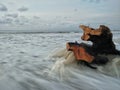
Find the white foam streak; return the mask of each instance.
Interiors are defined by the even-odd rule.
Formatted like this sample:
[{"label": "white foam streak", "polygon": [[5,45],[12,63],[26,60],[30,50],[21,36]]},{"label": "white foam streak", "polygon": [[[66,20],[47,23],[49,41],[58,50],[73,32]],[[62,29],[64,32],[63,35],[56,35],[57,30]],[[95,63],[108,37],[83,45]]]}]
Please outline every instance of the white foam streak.
[{"label": "white foam streak", "polygon": [[[116,56],[112,55],[109,56],[105,55],[111,60],[107,65],[101,66],[96,66],[99,68],[96,70],[94,70],[82,65],[77,65],[74,55],[72,52],[66,50],[65,47],[66,42],[79,40],[80,34],[81,33],[54,33],[48,34],[50,33],[46,34],[1,34],[0,39],[0,56],[1,54],[0,63],[0,90],[52,90],[120,90],[120,56]],[[120,43],[119,40],[119,36],[114,39],[116,42],[119,50]],[[78,41],[82,42],[81,40]]]}]

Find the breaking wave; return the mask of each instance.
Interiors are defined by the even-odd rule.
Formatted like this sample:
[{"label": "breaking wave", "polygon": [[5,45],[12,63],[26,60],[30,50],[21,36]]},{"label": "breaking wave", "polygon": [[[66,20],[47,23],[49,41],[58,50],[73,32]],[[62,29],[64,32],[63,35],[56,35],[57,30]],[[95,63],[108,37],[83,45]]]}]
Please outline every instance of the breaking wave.
[{"label": "breaking wave", "polygon": [[120,81],[120,56],[114,55],[107,55],[107,56],[110,60],[110,62],[103,66],[97,66],[98,69],[96,70],[94,70],[85,66],[81,65],[77,65],[73,52],[69,51],[65,50],[67,49],[62,49],[60,50],[54,51],[53,55],[50,55],[51,61],[52,59],[55,63],[51,69],[51,72],[50,70],[49,75],[55,77],[59,80],[65,81],[63,82],[67,84],[68,84],[78,90],[115,90],[113,89],[118,90],[120,89],[119,83],[120,85],[119,79]]}]

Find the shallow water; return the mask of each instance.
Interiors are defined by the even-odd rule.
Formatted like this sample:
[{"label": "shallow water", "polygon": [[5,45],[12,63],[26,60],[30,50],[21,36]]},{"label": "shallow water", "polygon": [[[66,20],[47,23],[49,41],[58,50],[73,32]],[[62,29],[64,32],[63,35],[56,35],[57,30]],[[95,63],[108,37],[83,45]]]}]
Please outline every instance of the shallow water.
[{"label": "shallow water", "polygon": [[[0,63],[0,90],[120,90],[120,78],[119,76],[120,72],[119,63],[119,55],[114,58],[117,63],[114,62],[114,61],[102,67],[101,65],[98,70],[93,70],[84,66],[78,66],[73,60],[74,58],[72,53],[70,52],[66,52],[65,49],[64,50],[66,42],[72,41],[71,42],[75,41],[82,42],[80,39],[81,33],[43,33],[41,34],[1,34],[0,37],[0,56],[1,54]],[[120,38],[119,33],[113,32],[114,34],[114,41],[118,49],[120,49]],[[65,60],[67,59],[68,61]]]}]

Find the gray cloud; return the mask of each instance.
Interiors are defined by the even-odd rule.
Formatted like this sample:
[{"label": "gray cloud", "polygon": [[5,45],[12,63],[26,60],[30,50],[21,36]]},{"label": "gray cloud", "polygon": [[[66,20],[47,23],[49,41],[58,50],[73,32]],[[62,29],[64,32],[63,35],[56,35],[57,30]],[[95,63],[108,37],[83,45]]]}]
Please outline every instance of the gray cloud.
[{"label": "gray cloud", "polygon": [[16,26],[17,25],[25,25],[29,23],[29,19],[27,17],[18,15],[17,13],[11,13],[9,14],[4,14],[4,16],[0,17],[0,25],[11,25],[11,24]]},{"label": "gray cloud", "polygon": [[16,18],[18,17],[18,14],[16,13],[12,14],[6,14],[5,17],[9,17]]},{"label": "gray cloud", "polygon": [[22,7],[17,10],[21,12],[28,11],[28,8],[23,6],[24,7]]},{"label": "gray cloud", "polygon": [[95,3],[104,2],[108,0],[81,0],[83,1],[87,1],[93,3]]},{"label": "gray cloud", "polygon": [[13,24],[16,19],[18,18],[18,14],[16,13],[13,13],[9,14],[5,14],[1,17],[0,18],[0,24],[4,25],[3,24],[5,25],[6,23],[8,25],[9,23],[9,25]]},{"label": "gray cloud", "polygon": [[14,25],[25,25],[29,24],[29,19],[25,16],[19,16],[16,18],[12,18],[14,19],[13,22]]},{"label": "gray cloud", "polygon": [[34,19],[40,19],[40,17],[38,16],[33,16]]},{"label": "gray cloud", "polygon": [[89,0],[89,2],[93,2],[98,3],[102,0]]},{"label": "gray cloud", "polygon": [[77,12],[79,10],[75,8],[74,11]]},{"label": "gray cloud", "polygon": [[12,24],[13,20],[14,19],[8,18],[3,18],[5,19],[0,19],[0,24]]},{"label": "gray cloud", "polygon": [[0,11],[7,11],[8,10],[6,6],[5,5],[0,3]]}]

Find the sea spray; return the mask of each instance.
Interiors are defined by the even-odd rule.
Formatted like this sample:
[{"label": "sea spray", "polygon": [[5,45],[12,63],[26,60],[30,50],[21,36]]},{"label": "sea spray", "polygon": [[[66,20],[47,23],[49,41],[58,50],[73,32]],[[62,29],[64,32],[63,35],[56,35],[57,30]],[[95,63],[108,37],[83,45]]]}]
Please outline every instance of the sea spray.
[{"label": "sea spray", "polygon": [[52,73],[56,74],[51,76],[56,76],[58,78],[56,79],[62,80],[65,72],[64,68],[65,70],[63,61],[59,60],[57,61],[56,62],[52,68],[51,70],[51,74]]},{"label": "sea spray", "polygon": [[49,59],[55,61],[55,63],[52,67],[50,73],[49,71],[49,76],[53,78],[57,78],[59,80],[67,79],[69,77],[67,76],[69,72],[68,67],[72,64],[74,64],[75,60],[75,58],[72,52],[71,51],[67,51],[67,50],[62,48],[62,49],[57,50],[59,51],[54,50],[53,55],[51,54],[49,55]]},{"label": "sea spray", "polygon": [[[51,33],[46,34],[42,33],[43,34],[1,34],[0,39],[0,46],[1,44],[0,51],[1,56],[0,61],[0,90],[120,90],[120,78],[117,78],[116,75],[114,68],[112,65],[115,59],[114,58],[120,59],[116,57],[112,58],[111,57],[112,61],[107,64],[108,65],[100,66],[102,70],[106,73],[101,73],[100,71],[91,69],[85,66],[76,64],[76,61],[62,65],[60,67],[64,67],[64,71],[62,75],[62,81],[59,77],[58,73],[56,74],[52,69],[55,65],[57,61],[66,61],[68,58],[65,59],[64,56],[68,53],[61,51],[61,55],[64,54],[63,56],[57,57],[54,58],[52,57],[45,59],[48,55],[49,54],[54,55],[52,54],[57,52],[55,52],[51,53],[52,49],[58,48],[58,50],[57,51],[61,50],[65,50],[66,49],[60,47],[65,47],[65,45],[62,45],[69,41],[73,41],[77,40],[81,33],[70,34],[68,33],[61,34],[61,33],[55,34],[57,33]],[[119,75],[120,73],[120,62],[117,62],[116,64],[118,71]],[[119,40],[120,35],[118,30],[117,32],[114,36]],[[37,57],[33,57],[33,55],[40,55]],[[72,58],[72,54],[70,51],[69,57],[71,55]],[[21,51],[26,51],[25,53],[21,53]],[[13,37],[10,40],[9,37]],[[120,47],[117,48],[120,50]],[[105,56],[109,57],[106,55],[105,55]],[[62,40],[61,38],[62,35]],[[120,43],[120,42],[116,42],[119,43]],[[10,54],[9,56],[7,55]]]},{"label": "sea spray", "polygon": [[112,65],[114,68],[117,78],[120,78],[119,65],[117,64],[120,64],[120,58],[115,58],[113,64]]},{"label": "sea spray", "polygon": [[[52,70],[59,71],[61,71],[59,72],[60,76],[64,73],[62,73],[64,70],[66,73],[65,68],[65,67],[70,65],[71,64],[76,63],[76,60],[74,55],[73,52],[69,51],[68,51],[65,49],[61,49],[60,51],[60,48],[58,52],[57,50],[53,56],[53,58],[56,58],[55,62],[56,60],[56,62],[53,66]],[[110,76],[116,77],[119,78],[120,76],[120,70],[119,66],[120,62],[120,56],[114,55],[105,55],[107,56],[109,60],[108,64],[99,66],[100,65],[95,65],[98,69],[96,70],[103,74]]]},{"label": "sea spray", "polygon": [[[120,66],[119,68],[120,64],[120,56],[116,56],[116,57],[110,59],[109,57],[112,57],[110,56],[110,55],[106,57],[108,57],[110,61],[105,65],[100,66],[96,67],[99,68],[97,70],[101,73],[105,75],[115,77],[120,78]],[[113,56],[113,55],[112,54],[112,56]]]}]

